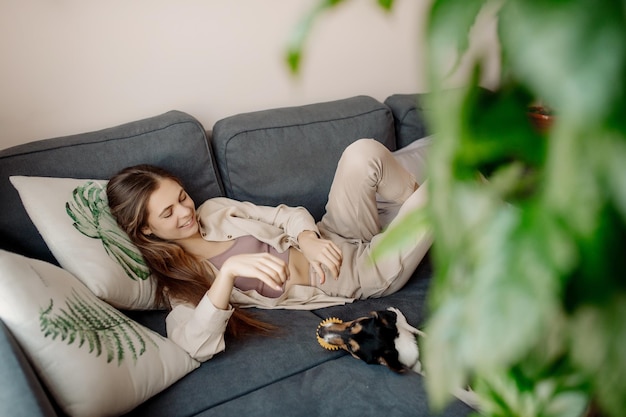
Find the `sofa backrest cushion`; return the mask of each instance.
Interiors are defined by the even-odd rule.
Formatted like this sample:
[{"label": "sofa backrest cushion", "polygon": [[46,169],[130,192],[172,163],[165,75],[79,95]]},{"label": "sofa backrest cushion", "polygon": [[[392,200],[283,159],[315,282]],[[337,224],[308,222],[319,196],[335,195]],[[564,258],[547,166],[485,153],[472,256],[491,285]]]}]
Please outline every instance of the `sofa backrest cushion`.
[{"label": "sofa backrest cushion", "polygon": [[161,115],[98,131],[33,142],[0,151],[0,213],[0,248],[50,262],[57,263],[29,218],[16,191],[9,181],[10,176],[17,175],[73,178],[107,179],[124,167],[145,163],[157,165],[169,170],[181,178],[194,201],[203,201],[211,197],[223,194],[203,126],[193,116],[177,111],[172,111]]},{"label": "sofa backrest cushion", "polygon": [[428,119],[428,94],[394,94],[386,99],[384,103],[390,108],[393,114],[394,118],[396,139],[398,148],[402,148],[416,140],[427,136],[433,133],[427,128]]},{"label": "sofa backrest cushion", "polygon": [[323,214],[328,194],[338,161],[344,149],[351,143],[361,138],[373,138],[384,144],[391,150],[395,150],[395,138],[392,114],[389,108],[371,97],[359,96],[341,100],[294,107],[273,109],[236,115],[218,121],[213,128],[212,139],[217,166],[222,179],[226,196],[236,199],[264,205],[276,205],[282,203],[293,206],[305,206],[318,221]]}]

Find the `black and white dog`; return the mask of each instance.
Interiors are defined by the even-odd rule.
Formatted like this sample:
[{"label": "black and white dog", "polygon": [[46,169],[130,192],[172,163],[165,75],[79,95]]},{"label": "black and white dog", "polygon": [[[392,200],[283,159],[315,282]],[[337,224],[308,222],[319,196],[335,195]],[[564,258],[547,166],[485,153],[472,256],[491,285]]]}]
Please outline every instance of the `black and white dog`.
[{"label": "black and white dog", "polygon": [[[320,344],[327,349],[342,349],[348,352],[354,357],[364,361],[369,364],[378,364],[383,365],[396,372],[401,373],[409,370],[424,375],[418,344],[419,337],[426,337],[424,333],[409,324],[403,314],[396,308],[390,306],[387,310],[373,311],[367,316],[346,322],[335,319],[328,319],[322,322],[317,330],[317,337]],[[478,401],[473,391],[460,388],[452,392],[457,398],[474,408],[478,410]]]},{"label": "black and white dog", "polygon": [[345,350],[355,357],[364,361],[369,364],[381,364],[396,372],[404,372],[409,369],[421,374],[422,368],[419,358],[418,336],[424,336],[423,332],[408,324],[406,318],[398,309],[391,307],[386,310],[371,312],[368,316],[345,322],[324,322],[318,327],[317,334],[318,338],[328,345]]}]

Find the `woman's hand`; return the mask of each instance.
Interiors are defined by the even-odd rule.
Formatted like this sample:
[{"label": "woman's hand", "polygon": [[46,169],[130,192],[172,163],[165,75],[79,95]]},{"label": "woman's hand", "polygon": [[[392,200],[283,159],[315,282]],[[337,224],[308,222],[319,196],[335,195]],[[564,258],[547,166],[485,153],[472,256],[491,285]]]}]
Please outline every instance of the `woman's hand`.
[{"label": "woman's hand", "polygon": [[235,278],[240,276],[243,277],[259,279],[267,285],[277,290],[282,290],[284,284],[289,278],[289,269],[287,264],[282,260],[277,257],[267,253],[260,253],[256,254],[244,254],[232,256],[225,261],[217,275],[211,287],[208,292],[209,297],[214,305],[218,308],[224,309],[228,308],[230,297],[234,284]]},{"label": "woman's hand", "polygon": [[320,238],[314,231],[303,231],[298,236],[298,242],[303,254],[313,267],[315,271],[320,278],[320,284],[324,283],[326,279],[325,269],[331,274],[334,279],[338,279],[340,268],[342,261],[342,252],[332,241]]},{"label": "woman's hand", "polygon": [[233,281],[237,277],[255,278],[260,280],[271,287],[277,290],[281,290],[284,284],[289,278],[289,269],[287,264],[282,260],[277,257],[267,253],[257,253],[253,254],[244,254],[232,256],[224,262],[220,272],[230,277]]}]

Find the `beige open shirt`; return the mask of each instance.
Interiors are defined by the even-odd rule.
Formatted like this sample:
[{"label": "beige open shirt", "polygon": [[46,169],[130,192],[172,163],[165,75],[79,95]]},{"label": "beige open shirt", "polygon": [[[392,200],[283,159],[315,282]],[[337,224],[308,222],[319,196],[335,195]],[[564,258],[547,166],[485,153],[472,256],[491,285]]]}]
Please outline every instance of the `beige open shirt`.
[{"label": "beige open shirt", "polygon": [[[225,241],[249,234],[270,245],[281,253],[292,247],[298,248],[297,237],[301,232],[308,230],[319,233],[318,227],[309,212],[305,208],[280,205],[276,207],[258,206],[250,203],[219,197],[207,201],[198,208],[198,216],[202,235],[205,239],[213,241]],[[195,308],[191,305],[171,300],[172,310],[166,318],[167,336],[185,349],[194,358],[201,361],[207,360],[225,348],[224,333],[233,309],[223,310],[217,309],[206,295]],[[244,307],[306,309],[310,310],[352,302],[354,298],[334,297],[328,295],[318,288],[307,286],[293,286],[278,298],[265,298],[253,290],[243,292],[235,288],[231,295],[231,304]]]}]

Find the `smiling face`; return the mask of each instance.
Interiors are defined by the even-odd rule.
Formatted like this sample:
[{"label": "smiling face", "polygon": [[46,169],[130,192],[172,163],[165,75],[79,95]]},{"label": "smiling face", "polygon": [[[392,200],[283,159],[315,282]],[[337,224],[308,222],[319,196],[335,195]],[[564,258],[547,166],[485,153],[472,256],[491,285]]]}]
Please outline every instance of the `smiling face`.
[{"label": "smiling face", "polygon": [[147,206],[148,215],[147,220],[147,226],[142,227],[142,233],[148,235],[153,234],[161,239],[173,241],[192,237],[199,233],[199,230],[196,218],[195,205],[193,201],[179,183],[170,179],[160,179],[158,188],[150,195]]}]

